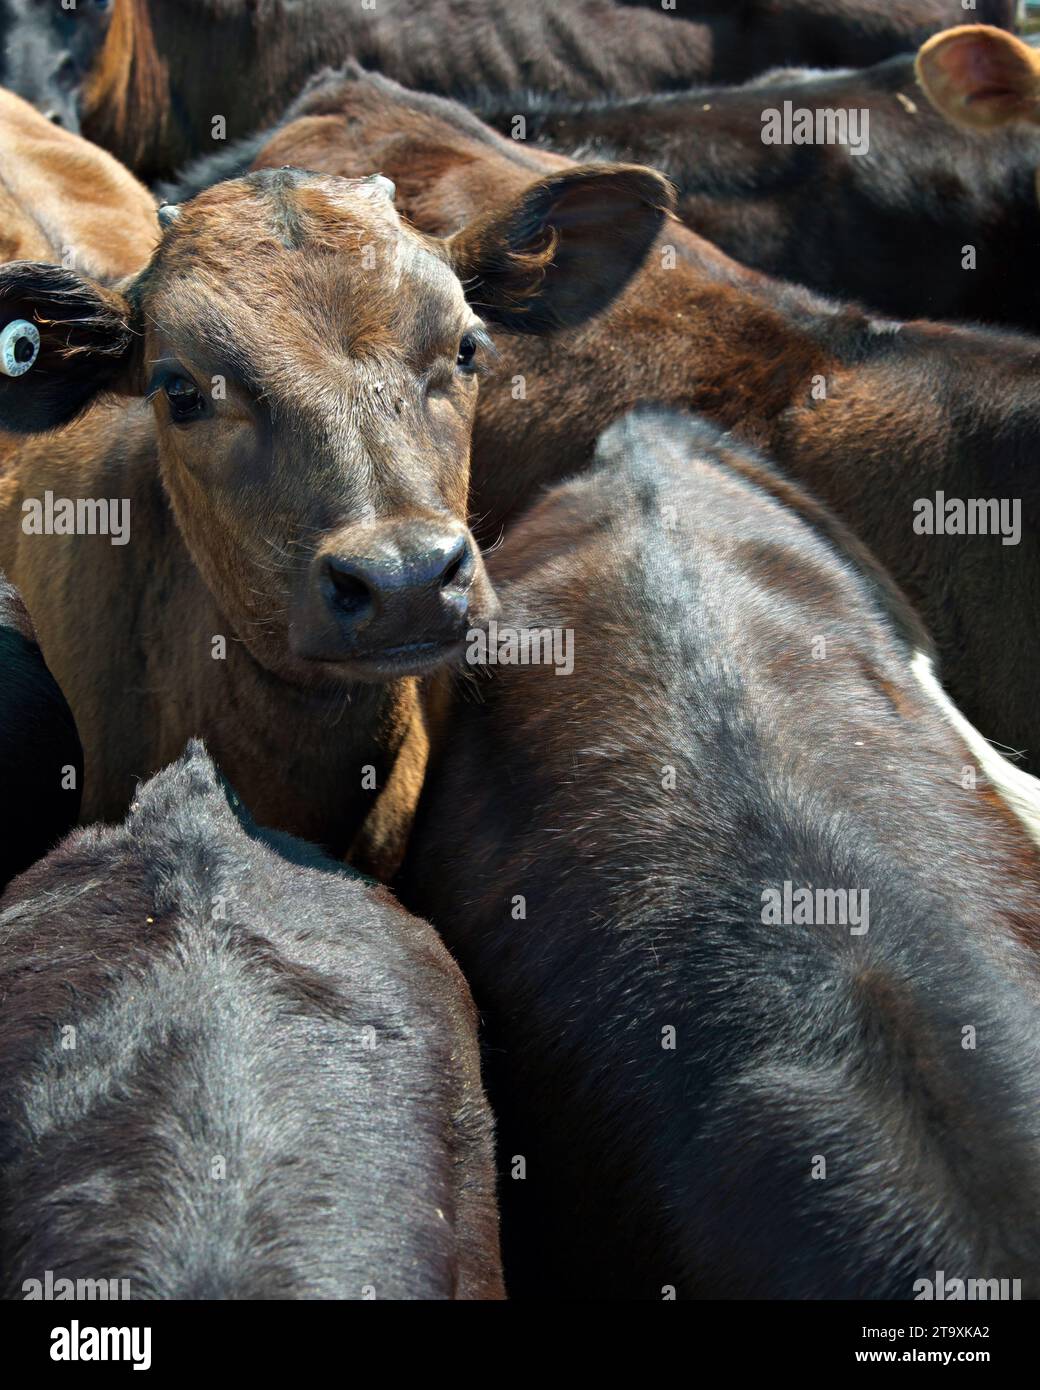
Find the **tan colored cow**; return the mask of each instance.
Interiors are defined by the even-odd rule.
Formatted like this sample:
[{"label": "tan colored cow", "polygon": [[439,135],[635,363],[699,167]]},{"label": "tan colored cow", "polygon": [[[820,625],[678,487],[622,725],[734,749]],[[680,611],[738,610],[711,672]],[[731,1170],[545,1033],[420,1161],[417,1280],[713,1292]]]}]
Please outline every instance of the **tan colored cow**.
[{"label": "tan colored cow", "polygon": [[154,199],[140,182],[108,152],[50,122],[25,100],[0,88],[0,261],[33,260],[60,263],[104,280],[115,280],[137,271],[147,260],[159,237]]}]

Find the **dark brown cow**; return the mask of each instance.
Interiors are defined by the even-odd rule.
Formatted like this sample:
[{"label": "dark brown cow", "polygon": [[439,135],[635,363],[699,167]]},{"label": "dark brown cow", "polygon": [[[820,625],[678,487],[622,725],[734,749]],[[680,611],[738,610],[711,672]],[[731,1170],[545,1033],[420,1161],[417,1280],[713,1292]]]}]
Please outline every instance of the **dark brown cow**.
[{"label": "dark brown cow", "polygon": [[[74,711],[88,759],[84,816],[111,820],[124,812],[136,778],[162,766],[199,733],[262,823],[291,831],[341,854],[395,771],[411,791],[423,750],[416,677],[456,657],[466,632],[494,612],[494,597],[466,522],[469,449],[479,373],[487,358],[485,321],[534,332],[580,322],[603,307],[639,265],[669,206],[668,186],[650,170],[565,170],[443,244],[401,224],[385,178],[348,182],[286,169],[225,183],[164,218],[169,226],[150,265],[112,290],[58,267],[19,262],[0,268],[0,324],[26,323],[27,372],[0,378],[0,427],[40,437],[1,441],[2,562],[25,594],[46,656]],[[42,341],[35,366],[27,342],[35,320]]]},{"label": "dark brown cow", "polygon": [[[873,549],[922,612],[939,648],[944,679],[961,708],[986,736],[1038,758],[1035,685],[1040,668],[1038,511],[1040,500],[1035,460],[1040,454],[1040,340],[991,331],[881,320],[744,268],[675,222],[665,227],[643,270],[609,311],[584,329],[543,344],[531,339],[501,339],[498,367],[483,387],[474,438],[472,509],[489,538],[547,483],[582,469],[590,459],[597,432],[642,400],[693,408],[760,446],[839,513]],[[314,85],[258,155],[261,165],[291,161],[347,175],[375,161],[397,181],[401,209],[425,231],[447,235],[475,214],[570,161],[502,137],[455,103],[405,91],[387,79],[353,69]]]},{"label": "dark brown cow", "polygon": [[[583,157],[651,163],[677,184],[679,214],[689,226],[744,264],[902,318],[957,318],[1040,330],[1040,279],[1032,273],[1040,240],[1040,132],[1024,123],[998,135],[953,127],[921,95],[910,53],[863,70],[826,72],[791,69],[774,72],[741,87],[712,87],[623,101],[569,102],[553,95],[489,109],[483,114],[500,131]],[[808,111],[818,142],[794,144],[787,138]],[[996,43],[1024,46],[1003,30],[988,30]],[[930,51],[946,51],[945,36]],[[776,132],[785,142],[766,141]]]},{"label": "dark brown cow", "polygon": [[1040,1293],[1040,1074],[1036,1061],[1040,986],[1040,856],[985,780],[966,775],[977,759],[935,683],[912,616],[831,518],[759,458],[702,423],[647,411],[610,428],[591,472],[556,489],[519,522],[490,561],[503,606],[488,665],[454,706],[424,790],[408,860],[406,900],[436,924],[465,971],[486,1027],[489,1094],[496,1112],[507,1290],[527,1298],[915,1298],[944,1278],[1008,1279],[1006,1298]]},{"label": "dark brown cow", "polygon": [[460,972],[430,926],[411,917],[382,889],[287,836],[260,831],[198,744],[141,788],[124,825],[80,830],[7,888],[0,905],[0,1294],[9,1298],[99,1297],[140,1299],[478,1299],[502,1297],[491,1121],[481,1084],[475,1010]]},{"label": "dark brown cow", "polygon": [[[745,0],[741,3],[685,3],[680,11],[642,10],[602,0],[486,0],[477,8],[468,0],[382,0],[368,8],[348,0],[312,0],[304,6],[241,0],[117,0],[105,44],[84,94],[83,129],[148,179],[163,174],[222,140],[239,138],[279,116],[306,77],[323,64],[353,57],[410,85],[456,96],[554,90],[578,99],[680,89],[699,79],[736,80],[781,62],[869,62],[919,46],[930,33],[964,19],[960,0],[905,0],[895,9],[881,0],[846,0],[836,14],[830,0]],[[1011,24],[1014,0],[981,0],[977,18]],[[229,82],[229,62],[249,79]]]}]

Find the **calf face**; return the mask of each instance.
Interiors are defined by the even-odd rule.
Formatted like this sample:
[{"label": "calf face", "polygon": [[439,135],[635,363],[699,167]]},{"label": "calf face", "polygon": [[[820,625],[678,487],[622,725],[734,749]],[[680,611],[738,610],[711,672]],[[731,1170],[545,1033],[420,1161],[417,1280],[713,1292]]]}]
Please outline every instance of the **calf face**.
[{"label": "calf face", "polygon": [[838,524],[761,458],[703,424],[648,410],[610,427],[590,473],[554,488],[515,524],[490,562],[503,602],[493,667],[455,700],[430,769],[408,853],[406,900],[434,921],[466,973],[487,1030],[488,1089],[497,1115],[507,1284],[513,1297],[910,1298],[936,1273],[1022,1279],[1023,1297],[1040,1287],[1040,1243],[1031,1213],[1040,1197],[1040,1089],[1036,1065],[1040,859],[985,777],[964,784],[974,754],[950,725],[902,601]]},{"label": "calf face", "polygon": [[0,851],[0,886],[42,856],[76,824],[82,795],[83,753],[70,708],[44,661],[30,618],[16,589],[0,573]]},{"label": "calf face", "polygon": [[1017,121],[1040,124],[1040,52],[1003,30],[985,25],[967,25],[937,35],[922,47],[916,63],[919,81],[935,106],[951,121],[972,128],[989,129]]},{"label": "calf face", "polygon": [[111,1297],[154,1298],[492,1298],[502,1296],[489,1116],[480,1081],[475,1015],[464,980],[431,928],[402,911],[388,893],[298,841],[257,830],[199,745],[140,789],[125,825],[81,830],[8,888],[0,906],[0,1256],[3,1295],[24,1299],[49,1278],[125,1281]]},{"label": "calf face", "polygon": [[535,334],[580,323],[610,302],[644,256],[669,206],[669,187],[651,171],[619,167],[572,171],[542,182],[506,208],[440,243],[403,225],[392,204],[392,184],[378,176],[349,182],[284,168],[225,183],[160,217],[169,227],[149,266],[130,283],[110,290],[54,266],[15,264],[0,270],[0,321],[36,321],[41,335],[39,358],[25,375],[0,379],[0,426],[31,433],[67,424],[103,391],[147,397],[153,411],[157,462],[176,518],[195,563],[231,625],[263,667],[289,681],[310,686],[417,673],[457,655],[464,632],[493,613],[494,598],[466,520],[470,441],[480,368],[490,352],[485,322]]}]

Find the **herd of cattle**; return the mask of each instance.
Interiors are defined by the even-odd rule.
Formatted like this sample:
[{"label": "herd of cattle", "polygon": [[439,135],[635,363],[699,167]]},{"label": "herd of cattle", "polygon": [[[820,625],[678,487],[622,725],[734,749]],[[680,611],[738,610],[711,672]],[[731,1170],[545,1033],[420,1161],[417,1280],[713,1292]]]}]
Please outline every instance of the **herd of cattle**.
[{"label": "herd of cattle", "polygon": [[0,972],[0,1295],[154,1298],[979,1298],[1040,1296],[1040,527],[1040,50],[1016,35],[1015,0],[374,0],[0,0]]}]

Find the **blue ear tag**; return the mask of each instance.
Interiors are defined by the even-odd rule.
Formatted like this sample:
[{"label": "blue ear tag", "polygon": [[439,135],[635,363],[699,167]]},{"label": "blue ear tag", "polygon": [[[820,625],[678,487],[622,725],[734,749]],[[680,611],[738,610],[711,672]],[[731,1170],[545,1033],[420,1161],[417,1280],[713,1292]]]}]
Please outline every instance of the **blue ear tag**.
[{"label": "blue ear tag", "polygon": [[14,320],[0,331],[0,372],[9,377],[19,377],[28,371],[37,361],[40,350],[40,334],[35,325],[25,320]]}]

